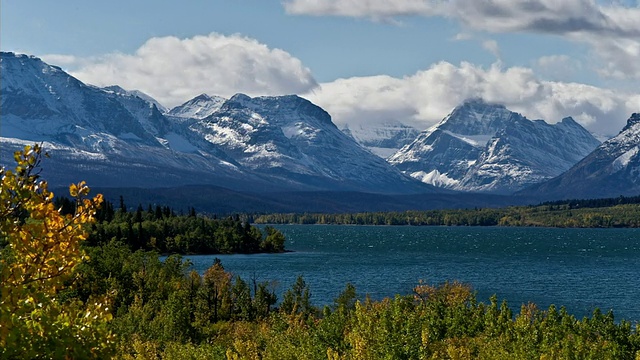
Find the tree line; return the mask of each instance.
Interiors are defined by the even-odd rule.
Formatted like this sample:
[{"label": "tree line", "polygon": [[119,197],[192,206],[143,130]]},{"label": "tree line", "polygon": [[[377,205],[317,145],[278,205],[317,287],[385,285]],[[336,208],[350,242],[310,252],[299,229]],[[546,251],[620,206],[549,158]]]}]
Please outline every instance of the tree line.
[{"label": "tree line", "polygon": [[[110,201],[105,201],[102,206],[96,213],[96,222],[91,225],[87,244],[94,245],[104,244],[114,240],[127,244],[133,250],[153,250],[163,254],[222,254],[245,253],[267,253],[284,252],[285,236],[273,227],[265,227],[264,232],[237,216],[231,216],[220,219],[198,215],[194,208],[189,208],[187,214],[179,215],[170,207],[148,205],[146,209],[140,203],[134,211],[129,210],[121,196],[120,203],[116,209]],[[64,214],[75,212],[76,202],[66,197],[57,197],[53,203]]]},{"label": "tree line", "polygon": [[635,198],[621,198],[617,199],[589,200],[540,204],[535,206],[524,206],[501,208],[450,209],[422,211],[386,212],[374,212],[335,214],[310,213],[300,214],[266,214],[254,216],[253,222],[260,224],[337,224],[360,225],[402,225],[425,226],[526,226],[549,227],[602,228],[635,228],[640,227],[640,205]]}]

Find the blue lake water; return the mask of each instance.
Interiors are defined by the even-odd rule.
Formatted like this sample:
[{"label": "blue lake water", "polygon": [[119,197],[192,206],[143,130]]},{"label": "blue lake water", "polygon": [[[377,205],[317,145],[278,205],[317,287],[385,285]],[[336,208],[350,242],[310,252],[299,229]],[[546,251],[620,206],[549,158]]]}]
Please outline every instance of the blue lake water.
[{"label": "blue lake water", "polygon": [[[420,279],[432,285],[454,279],[469,284],[477,291],[479,301],[487,302],[492,294],[507,300],[514,311],[518,311],[522,303],[533,302],[544,308],[551,304],[566,306],[569,312],[579,317],[590,315],[597,306],[604,311],[613,309],[617,320],[624,319],[640,322],[640,229],[577,229],[466,227],[409,227],[285,225],[276,227],[287,236],[286,248],[294,252],[281,254],[235,255],[218,255],[227,270],[247,280],[274,281],[279,295],[293,284],[298,275],[302,275],[310,287],[313,303],[318,306],[328,304],[343,290],[347,282],[354,284],[359,295],[369,294],[374,300],[398,294],[409,294]],[[188,256],[196,270],[203,272],[211,265],[215,256]]]}]

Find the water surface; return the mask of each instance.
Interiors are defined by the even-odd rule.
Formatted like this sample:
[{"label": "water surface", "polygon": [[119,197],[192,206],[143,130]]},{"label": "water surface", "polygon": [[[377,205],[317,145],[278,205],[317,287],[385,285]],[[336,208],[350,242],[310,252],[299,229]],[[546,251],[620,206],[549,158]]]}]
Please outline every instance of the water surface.
[{"label": "water surface", "polygon": [[[286,248],[295,252],[280,254],[237,255],[218,255],[226,269],[248,280],[256,278],[260,281],[275,281],[279,295],[293,283],[298,275],[302,275],[311,288],[312,301],[316,305],[330,304],[348,282],[353,283],[360,295],[369,294],[372,298],[379,299],[397,294],[408,294],[420,280],[433,284],[455,279],[470,284],[478,292],[478,300],[487,302],[492,293],[507,301],[516,312],[522,303],[533,302],[545,308],[552,304],[567,306],[569,312],[579,317],[590,314],[597,307],[603,310],[613,309],[617,319],[640,320],[640,229],[562,229],[540,228],[454,227],[426,227],[286,225],[277,227],[287,236]],[[189,256],[196,270],[203,272],[211,265],[215,256]]]}]

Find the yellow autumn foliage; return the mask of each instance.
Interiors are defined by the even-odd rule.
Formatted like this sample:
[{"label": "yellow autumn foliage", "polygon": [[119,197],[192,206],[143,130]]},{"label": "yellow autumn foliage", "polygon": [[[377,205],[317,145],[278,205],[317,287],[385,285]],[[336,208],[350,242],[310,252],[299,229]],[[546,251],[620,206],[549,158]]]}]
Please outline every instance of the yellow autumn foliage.
[{"label": "yellow autumn foliage", "polygon": [[90,192],[84,181],[70,186],[70,193],[77,201],[75,214],[63,215],[53,206],[54,194],[48,190],[47,182],[39,178],[38,170],[43,150],[39,145],[25,147],[14,155],[16,166],[15,171],[0,169],[0,245],[2,249],[0,260],[0,358],[93,358],[102,357],[110,352],[113,345],[113,338],[106,325],[111,318],[107,298],[90,299],[84,303],[78,300],[66,301],[60,298],[61,291],[72,283],[73,271],[86,257],[80,245],[88,236],[88,225],[94,222],[95,212],[103,201],[102,194],[90,199],[83,198]]}]

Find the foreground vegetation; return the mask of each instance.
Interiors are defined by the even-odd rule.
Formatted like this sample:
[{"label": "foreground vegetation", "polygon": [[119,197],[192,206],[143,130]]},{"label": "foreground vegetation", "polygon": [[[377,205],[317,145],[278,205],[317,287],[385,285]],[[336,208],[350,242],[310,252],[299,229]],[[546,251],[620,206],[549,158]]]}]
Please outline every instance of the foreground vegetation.
[{"label": "foreground vegetation", "polygon": [[547,203],[535,206],[525,206],[494,209],[490,208],[476,209],[455,209],[422,211],[388,212],[346,214],[271,214],[255,216],[254,222],[261,224],[340,224],[363,225],[466,226],[523,226],[589,228],[635,228],[640,227],[640,197],[628,198],[621,197],[616,199],[584,200],[577,200],[562,202]]},{"label": "foreground vegetation", "polygon": [[478,302],[471,287],[454,282],[434,286],[419,283],[412,294],[376,301],[358,297],[355,288],[348,284],[330,306],[318,310],[310,301],[310,289],[301,277],[286,291],[279,303],[273,284],[234,277],[216,260],[203,275],[190,270],[190,264],[178,255],[169,256],[163,262],[156,251],[137,249],[117,237],[89,245],[90,227],[96,224],[101,195],[85,200],[89,190],[83,182],[70,187],[70,195],[77,199],[72,213],[62,214],[53,204],[53,195],[33,171],[39,162],[37,147],[16,155],[18,165],[15,172],[2,170],[0,194],[0,240],[4,245],[0,258],[0,358],[21,358],[223,359],[640,359],[640,335],[637,322],[615,321],[612,313],[603,314],[596,310],[590,318],[576,319],[561,308],[538,309],[534,304],[523,305],[517,315],[505,302],[500,304],[495,296],[486,303]]}]

